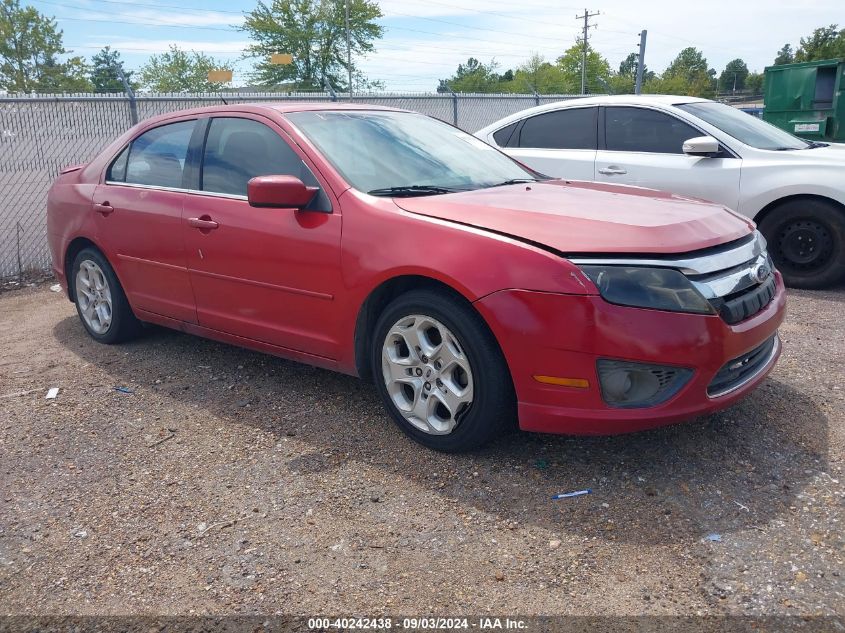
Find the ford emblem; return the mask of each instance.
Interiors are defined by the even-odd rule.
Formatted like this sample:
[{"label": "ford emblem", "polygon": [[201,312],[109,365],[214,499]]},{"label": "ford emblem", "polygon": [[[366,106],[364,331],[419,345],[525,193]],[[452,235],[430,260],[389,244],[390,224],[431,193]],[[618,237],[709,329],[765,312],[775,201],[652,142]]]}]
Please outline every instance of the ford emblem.
[{"label": "ford emblem", "polygon": [[767,279],[771,273],[771,270],[767,263],[759,263],[752,269],[750,274],[753,280],[758,283],[761,283]]}]

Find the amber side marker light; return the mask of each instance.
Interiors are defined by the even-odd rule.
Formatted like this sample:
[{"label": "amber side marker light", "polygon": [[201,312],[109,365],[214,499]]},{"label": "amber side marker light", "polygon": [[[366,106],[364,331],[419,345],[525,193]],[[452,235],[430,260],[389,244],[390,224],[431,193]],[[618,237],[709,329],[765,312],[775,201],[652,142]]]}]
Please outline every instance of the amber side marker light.
[{"label": "amber side marker light", "polygon": [[575,378],[568,378],[540,375],[534,375],[533,378],[540,383],[584,389],[589,388],[589,381],[585,379]]}]

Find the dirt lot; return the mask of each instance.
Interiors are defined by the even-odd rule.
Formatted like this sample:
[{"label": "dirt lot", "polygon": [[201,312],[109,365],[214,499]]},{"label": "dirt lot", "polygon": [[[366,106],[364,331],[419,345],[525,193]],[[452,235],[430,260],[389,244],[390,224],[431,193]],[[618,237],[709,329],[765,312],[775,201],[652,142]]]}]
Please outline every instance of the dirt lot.
[{"label": "dirt lot", "polygon": [[[138,342],[116,347],[99,346],[86,336],[69,301],[43,287],[0,294],[0,613],[102,614],[279,613],[350,615],[419,614],[845,614],[845,552],[843,447],[845,434],[845,291],[791,293],[788,322],[781,331],[786,351],[773,376],[748,399],[724,413],[658,431],[613,438],[572,438],[516,434],[472,456],[446,456],[426,451],[406,439],[385,416],[372,387],[348,377],[156,328]],[[592,487],[592,495],[552,502],[551,494]],[[44,400],[48,387],[60,387],[57,400]]]}]

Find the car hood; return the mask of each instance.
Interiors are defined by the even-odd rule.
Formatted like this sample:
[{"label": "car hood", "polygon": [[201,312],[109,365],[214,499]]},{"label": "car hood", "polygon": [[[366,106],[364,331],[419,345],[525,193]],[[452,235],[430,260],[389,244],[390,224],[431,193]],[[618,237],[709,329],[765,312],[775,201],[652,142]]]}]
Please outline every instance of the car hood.
[{"label": "car hood", "polygon": [[751,222],[719,205],[644,188],[573,181],[554,180],[546,182],[503,186],[443,195],[394,199],[395,203],[405,211],[488,230],[546,246],[564,253],[683,253],[722,244],[745,236],[754,229]]},{"label": "car hood", "polygon": [[808,150],[802,150],[798,153],[805,155],[808,159],[819,158],[829,161],[836,161],[845,167],[845,144],[839,143],[830,143],[825,147],[819,147]]}]

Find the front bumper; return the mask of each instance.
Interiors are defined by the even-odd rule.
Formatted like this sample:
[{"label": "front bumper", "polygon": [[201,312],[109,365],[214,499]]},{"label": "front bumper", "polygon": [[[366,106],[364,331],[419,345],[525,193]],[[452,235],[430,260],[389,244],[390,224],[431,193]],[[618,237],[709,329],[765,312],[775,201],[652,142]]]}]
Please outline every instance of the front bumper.
[{"label": "front bumper", "polygon": [[[499,291],[474,303],[493,330],[502,348],[511,372],[518,400],[520,428],[527,431],[587,435],[615,434],[653,428],[726,408],[753,390],[773,368],[781,351],[777,341],[762,362],[729,391],[713,396],[708,396],[708,388],[727,363],[748,354],[774,337],[785,315],[785,290],[780,274],[776,273],[776,295],[765,308],[746,320],[729,326],[720,316],[676,313],[611,305],[596,295],[565,295],[519,290]],[[602,399],[596,367],[598,358],[606,358],[684,367],[694,370],[692,378],[668,401],[654,407],[621,409],[608,406]],[[587,379],[589,388],[568,387],[539,383],[534,375]]]}]

